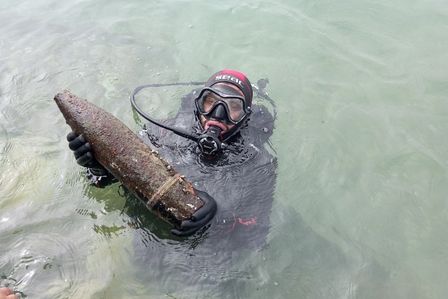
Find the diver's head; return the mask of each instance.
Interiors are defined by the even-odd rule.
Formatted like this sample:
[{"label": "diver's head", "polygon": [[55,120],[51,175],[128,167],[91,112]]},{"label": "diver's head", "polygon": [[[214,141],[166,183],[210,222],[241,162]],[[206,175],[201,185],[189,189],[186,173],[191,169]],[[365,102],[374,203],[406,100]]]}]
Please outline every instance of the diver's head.
[{"label": "diver's head", "polygon": [[219,138],[223,143],[236,134],[248,120],[251,113],[251,107],[253,94],[251,84],[245,75],[240,72],[232,70],[223,70],[212,75],[198,95],[195,100],[195,112],[201,128],[206,133],[210,128],[215,129],[219,128]]}]

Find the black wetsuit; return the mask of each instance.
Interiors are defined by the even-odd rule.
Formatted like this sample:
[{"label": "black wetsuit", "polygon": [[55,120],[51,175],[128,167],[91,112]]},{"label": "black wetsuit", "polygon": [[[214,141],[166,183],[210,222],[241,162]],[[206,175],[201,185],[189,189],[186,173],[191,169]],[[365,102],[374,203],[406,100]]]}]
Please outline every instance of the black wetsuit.
[{"label": "black wetsuit", "polygon": [[[232,292],[225,290],[230,281],[239,278],[238,268],[233,266],[244,252],[258,250],[264,246],[270,225],[270,215],[275,187],[277,162],[270,144],[269,139],[274,128],[274,118],[265,106],[254,105],[252,114],[247,126],[241,129],[240,133],[233,137],[228,147],[221,156],[215,160],[208,160],[201,155],[195,143],[152,124],[147,125],[143,135],[149,146],[154,149],[180,173],[193,183],[196,188],[208,192],[216,201],[218,206],[217,213],[204,233],[180,241],[161,238],[149,230],[142,229],[137,241],[135,256],[138,264],[145,265],[138,276],[147,281],[159,280],[157,284],[162,292],[179,292],[185,295],[191,291],[196,296],[218,298],[227,297],[232,298]],[[193,93],[182,98],[181,108],[175,117],[162,123],[190,130],[195,130],[195,123]]]}]

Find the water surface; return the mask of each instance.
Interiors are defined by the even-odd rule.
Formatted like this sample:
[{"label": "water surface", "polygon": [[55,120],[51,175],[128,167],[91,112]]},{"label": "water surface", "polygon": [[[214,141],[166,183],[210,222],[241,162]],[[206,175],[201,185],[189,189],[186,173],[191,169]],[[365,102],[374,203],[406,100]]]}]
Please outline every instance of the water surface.
[{"label": "water surface", "polygon": [[[128,101],[131,90],[139,84],[206,80],[211,73],[223,68],[238,68],[253,80],[269,77],[268,93],[277,102],[278,118],[271,142],[276,150],[279,164],[278,176],[267,246],[244,255],[234,272],[246,274],[235,278],[225,287],[242,298],[447,298],[448,258],[447,216],[448,170],[448,105],[446,99],[448,91],[448,7],[444,1],[246,1],[207,2],[190,0],[132,1],[77,0],[66,3],[50,0],[22,1],[2,0],[0,8],[0,284],[7,284],[31,298],[206,298],[208,293],[199,286],[188,295],[176,290],[176,285],[166,288],[159,287],[171,274],[155,268],[160,274],[154,281],[144,281],[137,275],[144,265],[136,265],[133,256],[136,236],[140,236],[128,215],[122,211],[127,201],[117,185],[102,190],[89,186],[67,147],[65,139],[68,128],[52,100],[54,94],[66,88],[113,113],[135,131],[139,130]],[[184,90],[162,90],[148,108],[162,116],[174,114]]]}]

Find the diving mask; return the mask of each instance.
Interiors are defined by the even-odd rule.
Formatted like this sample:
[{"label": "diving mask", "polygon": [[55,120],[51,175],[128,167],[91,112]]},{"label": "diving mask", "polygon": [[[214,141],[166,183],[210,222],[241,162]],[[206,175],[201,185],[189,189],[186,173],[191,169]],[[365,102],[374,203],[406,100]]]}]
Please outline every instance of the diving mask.
[{"label": "diving mask", "polygon": [[[251,109],[246,103],[243,97],[239,95],[229,93],[225,93],[219,90],[214,88],[206,87],[201,90],[195,101],[196,108],[198,113],[206,117],[211,117],[215,113],[216,115],[216,110],[220,110],[224,109],[226,113],[225,121],[232,124],[237,125],[249,115],[251,111]],[[222,111],[219,115],[223,115]]]}]

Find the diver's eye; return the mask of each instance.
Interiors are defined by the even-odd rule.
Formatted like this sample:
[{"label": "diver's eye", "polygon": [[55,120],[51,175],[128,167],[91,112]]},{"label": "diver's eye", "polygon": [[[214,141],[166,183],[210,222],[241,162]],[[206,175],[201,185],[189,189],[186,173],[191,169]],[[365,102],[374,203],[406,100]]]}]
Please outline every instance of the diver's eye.
[{"label": "diver's eye", "polygon": [[240,105],[236,103],[232,102],[230,105],[231,110],[235,111],[241,109],[241,105]]},{"label": "diver's eye", "polygon": [[208,113],[213,106],[216,101],[217,100],[213,97],[209,95],[210,96],[206,96],[203,100],[203,110]]}]

